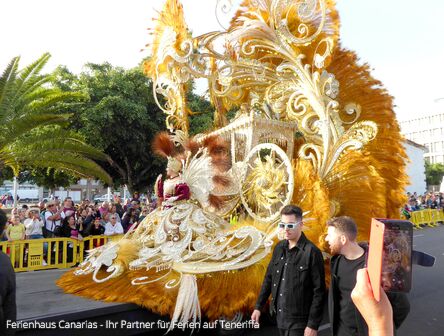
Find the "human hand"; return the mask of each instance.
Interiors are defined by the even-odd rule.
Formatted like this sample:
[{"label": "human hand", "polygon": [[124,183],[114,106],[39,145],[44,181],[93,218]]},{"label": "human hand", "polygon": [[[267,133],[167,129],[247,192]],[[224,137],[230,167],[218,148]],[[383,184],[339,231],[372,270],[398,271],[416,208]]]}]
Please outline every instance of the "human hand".
[{"label": "human hand", "polygon": [[304,331],[304,336],[317,336],[317,330],[313,329],[309,327],[306,327]]},{"label": "human hand", "polygon": [[252,314],[251,316],[251,320],[252,320],[259,324],[259,321],[261,313],[260,310],[255,309]]},{"label": "human hand", "polygon": [[351,294],[352,300],[359,311],[367,323],[369,330],[369,336],[393,336],[393,314],[392,307],[385,292],[381,289],[381,298],[379,302],[374,298],[366,267],[363,269],[358,270],[357,275],[356,284]]}]

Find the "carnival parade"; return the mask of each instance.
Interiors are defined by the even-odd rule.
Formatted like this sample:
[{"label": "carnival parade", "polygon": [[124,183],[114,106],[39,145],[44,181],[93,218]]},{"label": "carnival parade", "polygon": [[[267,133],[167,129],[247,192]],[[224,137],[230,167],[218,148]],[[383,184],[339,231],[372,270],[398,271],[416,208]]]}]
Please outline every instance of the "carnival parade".
[{"label": "carnival parade", "polygon": [[[0,335],[57,334],[67,332],[71,335],[145,334],[216,334],[333,336],[439,335],[432,331],[406,331],[417,317],[412,293],[425,284],[416,281],[420,273],[440,272],[438,253],[416,240],[434,230],[439,237],[444,219],[443,192],[431,190],[425,208],[407,188],[412,182],[410,171],[411,155],[394,109],[394,99],[372,72],[371,67],[341,43],[339,12],[334,0],[271,0],[217,1],[216,20],[230,12],[228,24],[219,30],[196,35],[188,26],[184,9],[179,0],[165,0],[149,27],[144,60],[140,66],[149,84],[151,104],[160,112],[147,117],[163,123],[140,144],[156,166],[143,170],[152,191],[148,197],[140,188],[123,208],[111,193],[113,173],[123,171],[124,164],[84,144],[80,151],[88,160],[76,167],[82,157],[75,153],[58,168],[79,178],[98,177],[108,188],[108,199],[96,208],[83,200],[79,207],[67,193],[62,207],[52,194],[39,211],[30,209],[29,222],[20,223],[16,186],[14,192],[10,223],[5,228],[6,241],[1,243]],[[31,271],[35,277],[51,268],[60,270],[50,282],[60,299],[71,298],[86,306],[90,301],[100,309],[113,306],[121,318],[73,313],[73,319],[47,315],[48,324],[39,328],[37,318],[17,318],[15,278]],[[203,113],[198,104],[189,100],[196,83],[205,83],[210,110],[207,129],[196,128],[195,118]],[[33,161],[15,160],[16,147],[14,143],[0,153],[0,158],[14,173],[14,184],[26,170],[34,174]],[[0,109],[8,91],[1,86],[13,77],[14,64],[4,74],[0,80]],[[88,82],[86,73],[77,80],[93,98],[93,80]],[[41,125],[45,139],[51,136],[49,123],[53,121],[48,115]],[[71,103],[66,103],[62,122],[68,123]],[[75,144],[89,138],[63,135]],[[34,161],[38,169],[45,167],[53,161]],[[93,116],[86,107],[79,122]],[[64,76],[59,85],[75,80],[59,71]],[[92,64],[90,74],[106,68]],[[130,185],[129,175],[121,174],[120,180]],[[91,99],[90,111],[101,105]],[[92,131],[101,123],[93,119]],[[17,279],[17,289],[27,281]],[[120,109],[126,105],[109,100]],[[143,181],[142,167],[136,177]],[[26,137],[17,141],[26,145]]]}]

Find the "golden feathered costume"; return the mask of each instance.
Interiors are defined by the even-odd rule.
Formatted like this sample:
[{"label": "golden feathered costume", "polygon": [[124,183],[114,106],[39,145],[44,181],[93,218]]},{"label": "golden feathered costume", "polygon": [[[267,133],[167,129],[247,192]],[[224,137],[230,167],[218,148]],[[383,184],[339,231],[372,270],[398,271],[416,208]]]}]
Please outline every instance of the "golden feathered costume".
[{"label": "golden feathered costume", "polygon": [[[146,72],[153,78],[155,94],[163,95],[166,103],[162,106],[167,116],[167,127],[188,132],[186,105],[183,88],[191,77],[200,77],[208,79],[211,98],[217,107],[216,124],[223,125],[226,121],[225,112],[234,107],[241,107],[235,119],[223,129],[213,132],[222,135],[241,128],[243,120],[250,120],[251,131],[229,135],[232,166],[225,176],[241,184],[253,175],[245,174],[257,160],[276,165],[276,172],[285,162],[258,151],[257,157],[245,162],[238,154],[249,138],[254,139],[253,143],[269,143],[281,147],[291,161],[291,172],[294,177],[291,193],[292,203],[300,205],[310,219],[306,224],[306,236],[323,247],[323,237],[326,231],[325,223],[331,216],[346,215],[353,217],[359,225],[359,239],[368,239],[371,217],[398,218],[408,177],[404,172],[406,156],[393,108],[393,101],[380,82],[372,78],[368,65],[359,65],[357,55],[340,47],[338,33],[339,21],[334,1],[245,0],[226,31],[210,33],[194,38],[189,35],[178,0],[167,0],[155,30],[154,55],[145,65]],[[273,222],[243,221],[228,229],[222,224],[202,233],[194,231],[189,242],[198,253],[185,258],[167,250],[160,254],[152,251],[164,243],[149,237],[165,217],[157,213],[144,221],[136,232],[128,235],[123,240],[92,251],[91,263],[82,265],[81,269],[63,276],[58,283],[66,292],[107,301],[133,302],[160,314],[170,314],[174,320],[196,317],[201,312],[212,320],[222,316],[232,317],[238,312],[250,312],[256,300],[269,258],[270,240],[274,238]],[[206,264],[206,257],[199,248],[207,243],[209,237],[230,241],[231,256],[226,255],[220,264],[213,253],[211,265]],[[201,142],[209,137],[202,136],[184,160],[186,165],[212,161]],[[283,139],[277,135],[282,124],[297,128],[292,139]],[[108,276],[110,271],[117,274],[105,282],[96,283],[85,270],[94,272],[96,281]],[[251,257],[232,262],[238,253],[245,253],[250,247]],[[261,176],[254,186],[269,185],[265,177]],[[270,132],[256,132],[259,125],[268,125]],[[163,256],[165,262],[153,263],[153,256]],[[185,298],[192,298],[192,305],[184,305]],[[193,258],[197,258],[196,269],[191,269]],[[233,211],[243,207],[234,201]],[[228,196],[219,190],[214,196]],[[214,181],[210,172],[206,181]],[[238,163],[240,175],[234,173]],[[226,260],[231,262],[217,270]],[[239,242],[242,251],[235,251]],[[215,46],[224,45],[223,52]],[[272,210],[279,212],[280,206]],[[146,234],[138,235],[146,229]]]}]

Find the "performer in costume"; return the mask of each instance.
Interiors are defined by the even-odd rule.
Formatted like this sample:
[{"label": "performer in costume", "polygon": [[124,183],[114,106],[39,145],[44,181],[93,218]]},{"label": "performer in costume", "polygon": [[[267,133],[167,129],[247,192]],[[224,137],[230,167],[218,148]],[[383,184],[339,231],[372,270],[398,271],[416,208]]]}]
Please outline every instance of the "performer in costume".
[{"label": "performer in costume", "polygon": [[[200,282],[205,283],[203,290],[219,285],[224,278],[238,281],[239,274],[229,273],[254,265],[253,270],[264,267],[260,261],[269,253],[272,243],[263,232],[252,226],[244,226],[235,230],[220,216],[213,212],[223,204],[223,197],[211,193],[215,191],[230,188],[231,182],[226,170],[229,164],[226,145],[219,137],[209,137],[201,146],[191,141],[183,145],[189,149],[181,152],[167,133],[161,133],[156,138],[153,146],[156,152],[168,158],[167,179],[163,181],[160,175],[156,182],[159,206],[152,212],[134,229],[130,231],[119,242],[111,242],[106,245],[93,250],[77,270],[62,277],[58,283],[68,292],[104,299],[113,299],[113,295],[109,291],[101,291],[84,286],[92,273],[92,280],[98,284],[109,283],[108,288],[118,287],[120,291],[114,295],[131,296],[130,301],[145,306],[160,314],[171,313],[173,322],[186,322],[190,319],[197,320],[201,315],[201,306],[198,293]],[[255,296],[240,298],[237,307],[223,297],[203,303],[206,307],[215,304],[212,318],[220,318],[216,313],[224,312],[226,316],[231,316],[240,311],[247,312],[254,299]],[[170,296],[170,300],[154,303],[152,297]],[[143,288],[145,293],[137,296],[130,294],[133,288],[140,294],[139,288]],[[222,272],[221,277],[212,281],[211,273]],[[252,288],[258,288],[259,284],[253,284]],[[171,304],[176,294],[176,303]],[[155,290],[156,294],[147,291]]]}]

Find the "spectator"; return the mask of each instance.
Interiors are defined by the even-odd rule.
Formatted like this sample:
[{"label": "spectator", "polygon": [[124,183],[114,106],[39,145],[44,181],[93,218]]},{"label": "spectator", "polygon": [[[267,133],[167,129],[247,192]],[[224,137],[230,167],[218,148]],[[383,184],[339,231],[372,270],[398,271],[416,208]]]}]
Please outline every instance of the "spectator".
[{"label": "spectator", "polygon": [[139,191],[138,193],[137,191],[133,193],[133,196],[131,200],[131,204],[133,202],[136,202],[140,204],[140,196]]},{"label": "spectator", "polygon": [[28,217],[25,221],[24,223],[26,230],[26,235],[27,239],[39,239],[43,238],[43,233],[42,229],[44,225],[37,210],[29,210],[28,213]]},{"label": "spectator", "polygon": [[140,202],[134,201],[132,201],[131,204],[131,209],[132,207],[135,211],[136,221],[138,221],[138,219],[141,213]]},{"label": "spectator", "polygon": [[117,208],[115,204],[112,204],[110,208],[109,216],[110,215],[115,215],[117,220],[117,222],[121,223],[121,218],[117,211]]},{"label": "spectator", "polygon": [[25,228],[24,224],[20,223],[20,219],[19,216],[14,216],[12,219],[12,225],[8,225],[6,229],[6,236],[8,241],[24,240],[25,238]]},{"label": "spectator", "polygon": [[138,221],[141,222],[142,222],[145,217],[146,217],[149,212],[147,207],[146,206],[142,208],[142,211]]},{"label": "spectator", "polygon": [[[127,212],[128,210],[131,206],[131,201],[130,199],[126,199],[123,207],[124,212]],[[122,218],[123,220],[123,215]]]},{"label": "spectator", "polygon": [[[96,236],[100,236],[104,234],[105,230],[105,228],[100,217],[95,217],[94,219],[87,228],[85,234],[87,235]],[[86,249],[96,248],[105,244],[105,238],[101,238],[97,239],[97,238],[86,242]]]},{"label": "spectator", "polygon": [[[16,288],[15,273],[13,267],[12,267],[10,258],[0,250],[0,335],[10,336],[15,334],[14,329],[5,327],[7,321],[15,322],[17,313],[16,304]],[[4,211],[0,210],[0,236],[3,234],[7,218]]]},{"label": "spectator", "polygon": [[100,217],[95,217],[93,221],[87,229],[87,234],[95,236],[96,235],[103,235],[105,231],[105,229],[103,225]]},{"label": "spectator", "polygon": [[24,208],[22,208],[18,210],[18,214],[20,221],[20,223],[24,224],[24,222],[26,218],[26,214],[27,210]]},{"label": "spectator", "polygon": [[116,211],[119,215],[119,216],[121,219],[124,213],[125,212],[123,208],[122,203],[121,197],[116,195],[115,197],[114,195],[114,204],[116,207]]},{"label": "spectator", "polygon": [[355,305],[365,320],[369,328],[369,336],[392,336],[394,328],[393,321],[393,312],[392,307],[388,298],[384,291],[381,291],[381,299],[379,302],[375,300],[367,271],[365,268],[357,271],[357,275],[356,284],[351,293],[351,297]]},{"label": "spectator", "polygon": [[57,204],[55,201],[51,201],[47,203],[47,209],[45,213],[45,227],[44,234],[45,238],[54,238],[55,236],[54,231],[56,227],[60,227],[61,225],[61,219],[62,221],[64,215],[62,211],[61,210],[57,210]]},{"label": "spectator", "polygon": [[75,215],[76,210],[74,204],[74,203],[71,197],[66,197],[63,204],[63,208],[62,211],[64,215],[64,217]]},{"label": "spectator", "polygon": [[125,233],[129,230],[131,226],[135,224],[137,221],[135,210],[134,208],[130,207],[127,211],[123,216],[121,223]]},{"label": "spectator", "polygon": [[104,218],[105,218],[106,214],[108,214],[109,210],[109,203],[106,201],[104,201],[100,207],[98,209],[99,212],[101,217]]},{"label": "spectator", "polygon": [[[330,247],[332,256],[331,261],[331,279],[329,293],[328,303],[332,335],[338,336],[349,335],[363,336],[368,335],[368,328],[363,318],[356,307],[353,303],[351,295],[352,289],[355,287],[358,270],[364,267],[367,259],[368,246],[365,244],[358,244],[357,239],[357,226],[355,222],[351,217],[342,216],[330,219],[327,223],[328,227],[328,232],[326,239]],[[410,305],[406,296],[404,293],[388,293],[389,299],[393,309],[394,326],[398,329],[409,313]]]},{"label": "spectator", "polygon": [[10,193],[7,198],[7,204],[9,207],[13,206],[14,200],[12,195]]},{"label": "spectator", "polygon": [[6,207],[7,198],[7,194],[3,194],[5,195],[2,195],[1,202],[2,206],[5,207]]},{"label": "spectator", "polygon": [[303,212],[298,206],[288,205],[281,210],[281,221],[278,225],[280,235],[284,235],[285,239],[278,243],[275,247],[264,278],[259,296],[252,314],[251,319],[259,323],[261,312],[271,293],[270,310],[275,314],[279,335],[292,336],[316,336],[318,328],[322,319],[325,293],[325,285],[324,264],[321,251],[309,240],[305,236],[302,231],[303,223]]},{"label": "spectator", "polygon": [[74,216],[68,216],[63,219],[60,232],[60,237],[64,237],[69,238],[81,240],[82,238],[81,234],[83,233],[83,223],[79,224],[76,221],[76,220]]},{"label": "spectator", "polygon": [[85,207],[85,208],[89,206],[90,204],[90,200],[86,198],[84,199],[83,200],[81,204],[81,206]]},{"label": "spectator", "polygon": [[62,210],[62,208],[60,204],[60,200],[58,196],[55,196],[54,200],[57,211]]},{"label": "spectator", "polygon": [[84,225],[88,228],[90,224],[93,223],[95,218],[98,217],[100,218],[100,213],[95,209],[94,205],[90,205],[87,209],[87,215],[84,221]]},{"label": "spectator", "polygon": [[[73,215],[69,216],[68,216],[63,219],[63,223],[61,228],[61,232],[60,236],[63,237],[70,238],[76,240],[81,240],[83,239],[82,235],[83,231],[83,224],[77,224],[74,216]],[[71,262],[73,257],[73,253],[74,245],[72,241],[70,241],[67,246],[67,256],[68,262]]]},{"label": "spectator", "polygon": [[84,223],[88,215],[88,208],[80,208],[78,212],[77,218],[80,219],[82,219],[82,223]]},{"label": "spectator", "polygon": [[104,233],[106,236],[123,234],[124,232],[123,228],[121,224],[117,222],[117,218],[116,215],[112,215],[110,216],[110,220],[105,226],[105,231]]},{"label": "spectator", "polygon": [[[25,238],[25,228],[24,224],[20,223],[20,219],[19,216],[15,215],[12,219],[12,224],[7,226],[6,231],[6,237],[9,242],[20,240],[24,240]],[[15,244],[15,252],[14,256],[15,264],[14,262],[15,267],[19,267],[20,251],[20,244]]]}]

